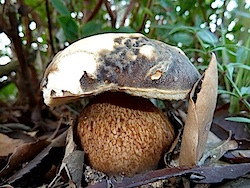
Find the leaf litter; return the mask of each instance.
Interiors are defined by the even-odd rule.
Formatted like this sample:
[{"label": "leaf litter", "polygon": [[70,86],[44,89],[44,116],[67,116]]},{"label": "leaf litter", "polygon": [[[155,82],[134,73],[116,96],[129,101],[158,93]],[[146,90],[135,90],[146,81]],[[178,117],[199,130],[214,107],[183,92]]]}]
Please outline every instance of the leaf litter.
[{"label": "leaf litter", "polygon": [[[73,122],[67,120],[63,122],[56,120],[56,124],[63,124],[70,129],[60,128],[51,140],[46,134],[37,138],[37,133],[23,125],[17,129],[21,130],[22,135],[28,135],[31,139],[23,137],[13,129],[13,126],[7,129],[0,129],[0,137],[6,138],[7,145],[5,147],[0,143],[0,152],[5,153],[0,155],[1,165],[0,177],[3,187],[21,186],[70,187],[78,187],[82,186],[95,187],[111,186],[116,187],[141,187],[150,186],[155,187],[170,186],[188,187],[196,185],[209,185],[219,183],[231,179],[235,179],[244,176],[250,172],[249,153],[250,144],[249,140],[250,136],[249,132],[244,124],[226,121],[223,119],[228,116],[228,107],[224,106],[219,108],[214,111],[217,96],[216,75],[217,74],[215,57],[213,54],[210,65],[200,81],[194,89],[189,101],[189,107],[187,116],[184,111],[178,110],[172,115],[174,124],[178,126],[178,135],[172,147],[170,152],[165,155],[165,166],[161,166],[158,170],[150,171],[144,174],[139,174],[131,178],[123,177],[117,179],[117,177],[108,177],[84,164],[84,152],[79,150],[75,144],[72,133]],[[180,152],[182,145],[187,146],[188,150]],[[94,178],[98,181],[91,182]],[[183,127],[185,133],[182,135]],[[0,127],[9,127],[4,125]],[[180,158],[183,158],[180,164]],[[1,148],[8,148],[7,150]]]}]

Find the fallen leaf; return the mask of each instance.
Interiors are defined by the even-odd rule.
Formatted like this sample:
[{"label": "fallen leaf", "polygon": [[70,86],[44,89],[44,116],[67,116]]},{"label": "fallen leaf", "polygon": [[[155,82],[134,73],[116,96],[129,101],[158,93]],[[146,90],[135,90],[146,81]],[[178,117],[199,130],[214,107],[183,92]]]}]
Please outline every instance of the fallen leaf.
[{"label": "fallen leaf", "polygon": [[229,116],[229,104],[226,104],[217,109],[216,110],[214,116],[213,123],[211,129],[211,131],[215,134],[221,139],[225,140],[231,131],[232,135],[232,139],[236,141],[238,143],[238,147],[236,150],[230,151],[224,154],[222,159],[221,160],[231,163],[245,163],[250,162],[250,156],[246,154],[249,153],[250,143],[250,133],[245,124],[236,122],[226,121],[225,118]]},{"label": "fallen leaf", "polygon": [[208,166],[195,167],[191,169],[187,167],[164,168],[164,169],[152,171],[148,172],[149,173],[135,175],[134,177],[125,177],[120,181],[118,181],[113,178],[109,180],[105,180],[101,182],[94,185],[89,185],[88,188],[99,188],[111,186],[114,188],[119,187],[137,187],[161,180],[167,179],[175,177],[182,176],[189,177],[192,182],[199,183],[203,183],[210,184],[217,183],[221,182],[226,179],[235,179],[243,176],[250,172],[250,163],[245,163],[243,164],[227,165],[207,167]]},{"label": "fallen leaf", "polygon": [[72,184],[73,182],[76,186],[77,187],[81,187],[83,169],[84,159],[84,151],[78,150],[76,150],[76,145],[73,138],[73,126],[71,126],[68,131],[67,138],[67,143],[66,148],[65,155],[63,159],[62,166],[63,164],[67,165],[65,166],[68,170],[72,179]]},{"label": "fallen leaf", "polygon": [[[21,169],[10,177],[7,181],[10,184],[15,184],[20,181],[20,179],[29,173],[35,168],[47,157],[49,153],[53,148],[57,148],[65,146],[65,140],[67,131],[64,131],[64,132],[51,141],[52,142],[48,145],[41,151],[30,161]],[[33,176],[36,176],[38,174],[33,174]]]},{"label": "fallen leaf", "polygon": [[14,152],[15,148],[16,148],[24,144],[24,141],[20,139],[15,139],[11,138],[4,134],[0,133],[0,156],[7,156],[12,153]]},{"label": "fallen leaf", "polygon": [[197,154],[198,138],[199,140],[198,133],[199,132],[198,125],[198,120],[197,115],[195,112],[195,105],[193,101],[191,99],[190,101],[188,111],[188,115],[185,124],[182,139],[180,151],[179,161],[179,165],[182,166],[195,166],[197,161]]},{"label": "fallen leaf", "polygon": [[50,143],[46,140],[39,140],[32,143],[27,143],[23,144],[15,149],[13,153],[10,157],[6,166],[2,169],[1,168],[0,175],[1,177],[6,176],[8,176],[13,173],[14,170],[16,170],[20,169],[22,164],[27,162],[31,160],[49,144]]},{"label": "fallen leaf", "polygon": [[[211,143],[208,139],[207,145],[202,157],[198,162],[198,166],[204,165],[208,165],[216,163],[227,151],[237,149],[238,147],[238,145],[236,141],[235,140],[231,140],[231,134],[230,134],[227,140],[223,140],[223,141],[219,139],[219,141],[217,142]],[[209,135],[213,134],[211,131]],[[214,140],[214,137],[213,138]]]},{"label": "fallen leaf", "polygon": [[19,131],[21,130],[26,131],[30,131],[31,128],[30,127],[25,125],[26,124],[16,123],[3,123],[0,128],[1,132],[7,133],[5,132],[12,132],[14,130],[19,130]]},{"label": "fallen leaf", "polygon": [[233,138],[237,140],[244,140],[242,139],[250,140],[250,132],[243,123],[234,122],[230,121],[226,121],[225,118],[229,116],[229,106],[228,104],[216,109],[214,116],[213,123],[211,130],[218,136],[222,139],[226,139],[229,131],[232,131]]},{"label": "fallen leaf", "polygon": [[65,170],[68,176],[69,182],[71,184],[73,184],[79,187],[81,186],[83,169],[84,159],[84,152],[79,150],[76,150],[76,144],[74,143],[73,136],[73,126],[70,126],[67,132],[66,143],[66,147],[64,156],[59,170],[56,176],[50,184],[50,186],[54,185],[55,182],[59,179],[63,169],[64,170]]},{"label": "fallen leaf", "polygon": [[82,177],[84,161],[84,152],[80,150],[76,150],[71,153],[65,158],[64,157],[63,161],[66,165],[65,168],[67,168],[71,178],[72,178],[72,182],[77,186],[75,187],[80,187],[82,182]]},{"label": "fallen leaf", "polygon": [[203,75],[201,82],[202,82],[200,91],[197,94],[197,96],[195,96],[197,90],[199,90],[199,80],[191,91],[189,102],[188,113],[184,128],[181,146],[180,153],[180,165],[189,166],[193,166],[197,165],[198,160],[202,157],[206,144],[208,135],[211,125],[213,117],[215,107],[216,107],[217,96],[218,80],[217,63],[216,58],[214,54],[213,54],[209,65],[207,69]]}]

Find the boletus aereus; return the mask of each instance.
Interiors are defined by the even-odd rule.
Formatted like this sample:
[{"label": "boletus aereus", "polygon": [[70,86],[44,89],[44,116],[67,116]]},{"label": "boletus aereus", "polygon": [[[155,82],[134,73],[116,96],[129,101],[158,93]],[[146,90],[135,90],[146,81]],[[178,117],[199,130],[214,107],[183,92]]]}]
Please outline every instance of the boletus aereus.
[{"label": "boletus aereus", "polygon": [[77,41],[56,55],[47,69],[42,80],[42,87],[44,102],[49,106],[53,106],[58,105],[82,98],[92,96],[90,102],[82,111],[77,121],[77,136],[80,140],[81,146],[88,158],[89,163],[92,167],[109,175],[120,175],[131,176],[138,173],[142,173],[156,168],[163,153],[167,151],[171,145],[174,139],[174,129],[167,118],[160,109],[154,106],[149,99],[174,100],[178,100],[186,98],[195,82],[199,79],[200,75],[196,69],[185,55],[180,49],[156,40],[150,39],[141,34],[135,33],[131,34],[119,33],[107,33],[93,36]]}]

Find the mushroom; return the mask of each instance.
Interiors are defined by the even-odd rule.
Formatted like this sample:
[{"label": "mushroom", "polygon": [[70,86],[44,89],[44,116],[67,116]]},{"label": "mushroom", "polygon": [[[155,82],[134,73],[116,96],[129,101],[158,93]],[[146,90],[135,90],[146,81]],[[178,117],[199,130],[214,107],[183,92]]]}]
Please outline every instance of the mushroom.
[{"label": "mushroom", "polygon": [[105,92],[105,93],[98,95],[82,112],[78,120],[77,132],[84,150],[88,156],[89,162],[92,167],[109,175],[122,175],[131,176],[135,174],[156,168],[162,155],[171,144],[174,138],[174,130],[165,115],[148,100],[143,98],[131,96],[124,93],[113,93]]},{"label": "mushroom", "polygon": [[119,33],[107,33],[93,36],[77,41],[56,55],[46,70],[41,84],[43,93],[44,101],[48,106],[55,106],[79,99],[83,97],[92,97],[89,104],[85,107],[78,118],[76,128],[78,138],[91,166],[110,175],[120,175],[131,176],[138,173],[142,173],[156,168],[162,155],[171,145],[174,138],[174,129],[167,118],[162,111],[153,105],[149,99],[155,98],[165,100],[178,100],[186,98],[195,82],[199,79],[200,75],[196,69],[180,49],[156,40],[150,39],[141,34],[135,33],[131,34]]}]

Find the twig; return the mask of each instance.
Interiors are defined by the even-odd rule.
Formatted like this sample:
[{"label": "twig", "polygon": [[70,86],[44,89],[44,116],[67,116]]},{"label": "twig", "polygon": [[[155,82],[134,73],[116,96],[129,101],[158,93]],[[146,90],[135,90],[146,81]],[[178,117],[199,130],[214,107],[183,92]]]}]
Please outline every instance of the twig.
[{"label": "twig", "polygon": [[4,19],[4,14],[5,16],[4,12],[5,14],[5,4],[2,5],[2,10],[0,12],[0,20],[1,18],[0,25],[0,32],[5,31],[6,27],[5,26],[7,25]]},{"label": "twig", "polygon": [[136,2],[135,7],[135,11],[134,9],[135,14],[133,14],[132,19],[131,17],[130,23],[134,23],[137,19],[138,14],[137,13],[139,12],[140,6],[138,2]]},{"label": "twig", "polygon": [[203,6],[203,2],[204,1],[200,0],[198,2],[199,5],[198,5],[200,8],[203,18],[207,24],[209,23],[208,16],[206,16],[206,11],[207,11],[205,7]]},{"label": "twig", "polygon": [[46,0],[46,11],[47,17],[48,29],[50,41],[51,49],[52,49],[52,53],[55,55],[55,50],[53,42],[52,30],[51,21],[49,10],[49,4],[48,0]]},{"label": "twig", "polygon": [[116,12],[111,10],[111,5],[109,1],[105,0],[104,1],[104,3],[106,7],[108,13],[111,19],[111,25],[114,29],[115,28],[116,22]]},{"label": "twig", "polygon": [[[143,30],[148,17],[148,14],[146,13],[145,12],[142,23],[138,30],[136,31],[138,32],[142,32]],[[153,0],[148,0],[146,8],[149,9],[150,9],[150,8],[152,4]]]},{"label": "twig", "polygon": [[121,27],[123,27],[128,16],[129,12],[131,12],[131,11],[133,8],[136,2],[136,0],[131,0],[125,12],[121,23]]},{"label": "twig", "polygon": [[95,16],[101,7],[103,0],[99,0],[96,5],[94,9],[91,13],[86,19],[85,21],[84,19],[84,23],[86,23],[92,20]]},{"label": "twig", "polygon": [[29,29],[30,20],[28,16],[29,12],[30,12],[30,8],[27,6],[25,4],[23,0],[19,0],[18,3],[19,1],[19,6],[20,6],[18,10],[18,12],[21,16],[21,17],[23,20],[24,24],[23,24],[25,28],[25,33],[26,31],[25,35],[27,43],[27,47],[28,45],[30,48],[32,41],[32,36],[30,28]]},{"label": "twig", "polygon": [[16,16],[15,7],[12,5],[10,5],[8,11],[9,22],[11,23],[11,27],[6,31],[8,31],[7,35],[9,36],[13,43],[16,50],[15,50],[21,70],[22,74],[20,74],[21,76],[23,85],[22,86],[27,93],[27,96],[29,96],[29,103],[30,107],[34,107],[36,105],[36,101],[34,88],[32,83],[31,82],[31,78],[30,73],[28,69],[28,64],[25,57],[29,57],[27,56],[27,52],[23,49],[22,42],[19,36],[18,35],[18,21]]}]

